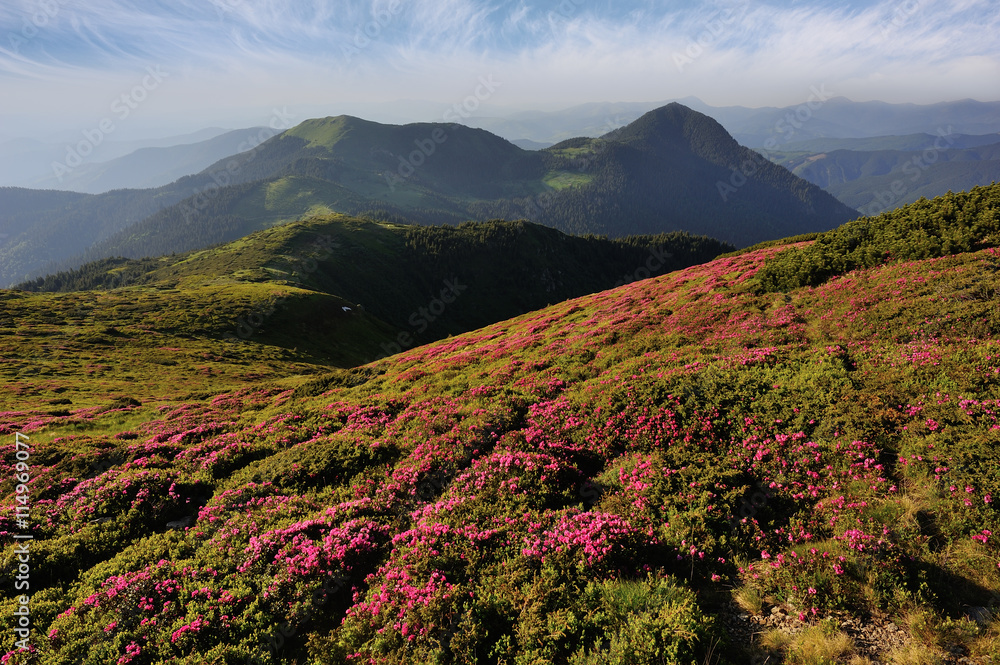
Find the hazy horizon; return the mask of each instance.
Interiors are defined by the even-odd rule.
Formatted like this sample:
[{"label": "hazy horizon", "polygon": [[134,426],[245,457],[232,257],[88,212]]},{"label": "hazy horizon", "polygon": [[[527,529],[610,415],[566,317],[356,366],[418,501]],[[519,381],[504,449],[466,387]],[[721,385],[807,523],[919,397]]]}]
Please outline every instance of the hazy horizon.
[{"label": "hazy horizon", "polygon": [[[127,143],[175,139],[189,136],[191,143],[205,140],[198,135],[214,130],[216,134],[268,125],[268,118],[287,118],[291,123],[289,127],[310,119],[348,115],[384,124],[400,124],[446,121],[442,116],[454,107],[426,100],[399,100],[375,104],[341,105],[300,107],[277,107],[254,109],[256,116],[249,113],[234,117],[259,117],[258,123],[206,122],[202,124],[171,124],[167,122],[148,124],[134,123],[127,132],[124,128],[106,139],[111,143]],[[514,107],[494,107],[491,113],[476,112],[460,118],[462,124],[476,125],[475,119],[506,118],[520,114],[541,113],[556,114],[591,105],[656,105],[695,99],[703,103],[701,99],[693,96],[688,98],[647,100],[599,100],[552,108]],[[0,142],[25,139],[50,144],[77,140],[82,132],[88,131],[87,126],[68,126],[63,128],[53,127],[33,133],[12,134],[8,131],[0,131]],[[917,106],[928,106],[966,101],[983,103],[1000,102],[1000,99],[983,99],[966,98],[945,100]],[[770,105],[755,107],[736,104],[723,106],[706,105],[718,109],[743,107],[753,110],[780,108]],[[884,102],[884,100],[856,100],[848,98],[850,102]]]}]

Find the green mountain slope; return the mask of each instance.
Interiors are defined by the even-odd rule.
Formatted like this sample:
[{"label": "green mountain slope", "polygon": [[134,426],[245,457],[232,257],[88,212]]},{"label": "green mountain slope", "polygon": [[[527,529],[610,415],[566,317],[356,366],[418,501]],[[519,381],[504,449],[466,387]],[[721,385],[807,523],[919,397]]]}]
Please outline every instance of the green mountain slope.
[{"label": "green mountain slope", "polygon": [[827,230],[857,214],[817,188],[791,176],[738,145],[714,120],[674,103],[650,113],[628,127],[600,139],[578,139],[540,151],[526,151],[485,131],[452,124],[383,125],[346,116],[308,121],[262,144],[258,149],[215,164],[195,178],[180,180],[171,187],[192,192],[194,196],[90,248],[75,261],[119,255],[135,257],[184,251],[231,240],[272,225],[327,211],[407,219],[426,224],[523,217],[571,233],[597,233],[616,237],[680,230],[709,235],[740,245],[802,232]]},{"label": "green mountain slope", "polygon": [[222,158],[250,149],[255,138],[268,131],[260,127],[225,132],[212,138],[163,147],[142,147],[123,156],[99,162],[89,162],[70,170],[58,180],[49,173],[46,178],[40,178],[29,186],[39,188],[56,188],[96,194],[124,188],[135,189],[162,187],[180,178],[199,172]]},{"label": "green mountain slope", "polygon": [[48,190],[42,191],[17,188],[0,188],[0,286],[5,286],[25,279],[31,275],[53,269],[94,242],[108,238],[126,226],[137,223],[160,210],[183,199],[184,194],[162,190],[120,190],[97,196]]},{"label": "green mountain slope", "polygon": [[855,220],[819,237],[807,247],[783,252],[767,263],[759,273],[760,284],[767,290],[781,290],[818,285],[830,278],[860,268],[870,268],[891,260],[916,260],[941,257],[949,254],[973,252],[1000,244],[1000,185],[973,188],[970,192],[950,193],[932,200],[922,199],[913,204],[876,216]]},{"label": "green mountain slope", "polygon": [[755,152],[738,145],[717,122],[678,104],[672,104],[645,115],[635,122],[604,137],[608,141],[622,145],[622,153],[614,163],[605,165],[613,174],[608,181],[624,176],[625,197],[616,205],[637,209],[637,217],[645,219],[667,219],[669,223],[682,225],[685,218],[702,217],[707,234],[744,245],[766,239],[829,229],[855,216],[854,211],[831,200],[827,194],[763,160]]},{"label": "green mountain slope", "polygon": [[[278,142],[297,138],[307,141],[306,148],[318,151],[316,163],[296,164],[295,172],[308,172],[311,166],[328,177],[369,196],[385,197],[392,192],[387,189],[387,175],[401,185],[410,180],[441,194],[467,198],[497,198],[528,190],[518,188],[518,183],[536,183],[544,173],[542,161],[536,156],[486,131],[468,128],[461,125],[420,123],[401,126],[384,125],[344,116],[307,121],[279,136]],[[361,179],[365,174],[373,178],[366,188]]]},{"label": "green mountain slope", "polygon": [[942,127],[938,134],[921,133],[902,135],[879,136],[863,138],[819,138],[806,141],[796,141],[784,143],[780,146],[782,151],[815,154],[840,150],[871,152],[888,150],[911,151],[921,151],[934,148],[936,143],[942,146],[942,135],[946,137],[946,146],[955,149],[972,148],[990,145],[1000,142],[1000,134],[996,133],[979,135],[964,134],[948,131],[948,127]]},{"label": "green mountain slope", "polygon": [[[322,366],[289,356],[285,369],[269,347],[227,355],[209,343],[197,352],[187,330],[212,318],[211,301],[191,301],[196,259],[242,271],[239,251],[192,257],[176,291],[136,290],[61,294],[0,293],[0,335],[6,348],[0,429],[7,438],[0,492],[7,507],[30,495],[31,519],[19,526],[8,510],[0,518],[5,536],[30,535],[32,642],[42,663],[174,662],[649,663],[837,662],[991,662],[1000,647],[1000,623],[991,611],[1000,591],[999,439],[1000,319],[997,310],[1000,185],[903,208],[883,235],[879,220],[864,220],[809,241],[756,249],[559,304],[350,370],[317,374]],[[818,285],[768,293],[761,283],[766,266],[825,243],[874,258],[861,266],[839,265]],[[0,611],[12,616],[21,606],[13,565],[2,567]],[[934,246],[921,260],[885,255],[885,245]],[[157,372],[142,381],[139,361],[157,360]],[[13,652],[17,633],[5,631],[0,648]],[[18,544],[7,538],[4,560],[16,561]],[[26,468],[16,468],[16,450],[31,449]]]},{"label": "green mountain slope", "polygon": [[[145,261],[106,260],[19,286],[25,290],[66,292],[89,288],[117,289],[135,285],[167,292],[215,293],[227,284],[257,294],[252,303],[231,311],[228,331],[214,327],[197,330],[198,334],[233,339],[249,339],[289,349],[296,347],[323,358],[325,350],[345,345],[364,352],[352,357],[343,351],[332,363],[354,365],[405,348],[480,327],[560,301],[706,261],[733,248],[716,240],[679,233],[632,237],[620,240],[569,236],[548,227],[522,222],[495,222],[429,227],[378,222],[335,215],[281,225],[211,249]],[[370,339],[344,340],[338,327],[333,334],[301,339],[286,331],[286,322],[299,320],[299,309],[349,307],[375,319],[389,335],[371,335]],[[274,301],[300,303],[304,290],[329,296],[312,304],[276,307]]]},{"label": "green mountain slope", "polygon": [[923,168],[913,161],[904,162],[902,170],[828,187],[829,191],[844,200],[858,202],[856,206],[868,214],[876,214],[915,201],[920,198],[932,198],[950,191],[967,191],[976,186],[1000,181],[1000,160],[983,161],[956,161],[927,165]]},{"label": "green mountain slope", "polygon": [[[797,152],[770,153],[770,157],[804,179],[823,188],[845,203],[868,214],[873,214],[915,201],[921,197],[932,198],[948,191],[963,191],[1000,180],[1000,143],[977,145],[975,139],[997,139],[996,134],[986,137],[914,135],[910,137],[880,137],[884,139],[898,139],[899,149],[878,150],[840,149],[820,153]],[[816,140],[811,143],[819,146],[822,141]],[[971,142],[973,147],[960,147]]]}]

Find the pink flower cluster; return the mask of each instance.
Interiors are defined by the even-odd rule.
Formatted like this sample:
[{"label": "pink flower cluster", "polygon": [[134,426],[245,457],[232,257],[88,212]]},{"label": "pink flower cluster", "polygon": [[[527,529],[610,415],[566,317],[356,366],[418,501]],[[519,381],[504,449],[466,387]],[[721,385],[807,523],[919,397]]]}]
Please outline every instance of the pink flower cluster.
[{"label": "pink flower cluster", "polygon": [[140,655],[142,650],[138,644],[133,640],[126,648],[125,654],[117,660],[117,665],[126,665]]},{"label": "pink flower cluster", "polygon": [[184,637],[188,633],[192,633],[196,635],[201,631],[208,627],[208,623],[199,616],[195,620],[188,624],[182,626],[173,632],[170,639],[171,643],[176,643]]},{"label": "pink flower cluster", "polygon": [[572,510],[558,518],[555,525],[536,536],[526,537],[522,552],[523,556],[536,557],[544,560],[550,553],[578,551],[589,566],[601,563],[613,553],[628,555],[628,549],[638,544],[647,544],[653,542],[649,536],[640,532],[627,520],[615,514],[600,512],[579,512]]},{"label": "pink flower cluster", "polygon": [[496,450],[487,457],[474,460],[471,469],[460,475],[454,482],[455,492],[476,494],[482,492],[488,488],[506,494],[522,494],[543,483],[564,484],[576,480],[580,475],[578,470],[566,464],[556,457],[547,453],[535,453],[506,450]]},{"label": "pink flower cluster", "polygon": [[971,536],[972,539],[980,542],[985,545],[992,533],[989,529],[983,529],[979,534],[975,534]]},{"label": "pink flower cluster", "polygon": [[870,553],[878,552],[884,549],[893,547],[893,543],[886,538],[890,535],[889,527],[883,527],[881,536],[867,534],[859,529],[852,529],[846,530],[843,534],[833,537],[837,540],[843,541],[849,548],[861,552],[867,551]]},{"label": "pink flower cluster", "polygon": [[277,587],[281,581],[299,577],[317,576],[332,570],[349,571],[359,559],[374,552],[388,539],[389,527],[375,523],[368,519],[355,519],[335,526],[329,513],[322,518],[305,520],[284,528],[267,531],[259,536],[252,536],[245,550],[245,558],[237,570],[245,573],[260,563],[274,566],[276,579],[272,587]]}]

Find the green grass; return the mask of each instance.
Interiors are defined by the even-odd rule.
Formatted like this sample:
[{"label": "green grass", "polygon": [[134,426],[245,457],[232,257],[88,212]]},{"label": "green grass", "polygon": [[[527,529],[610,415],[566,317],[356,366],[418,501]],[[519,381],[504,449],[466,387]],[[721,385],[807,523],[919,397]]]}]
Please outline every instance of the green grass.
[{"label": "green grass", "polygon": [[284,135],[303,139],[307,141],[307,147],[314,148],[314,147],[331,148],[341,141],[349,132],[354,123],[345,116],[307,120],[286,131]]},{"label": "green grass", "polygon": [[594,152],[601,142],[599,139],[574,139],[575,146],[571,147],[553,147],[545,149],[544,152],[558,158],[570,160],[588,156]]},{"label": "green grass", "polygon": [[243,201],[234,210],[234,214],[257,223],[264,228],[303,218],[315,210],[328,214],[335,209],[358,209],[364,206],[363,200],[351,191],[335,183],[319,179],[300,176],[290,176],[271,181],[266,181],[260,184],[254,193]]},{"label": "green grass", "polygon": [[558,191],[574,187],[580,187],[588,184],[594,181],[594,176],[587,173],[576,173],[561,171],[549,172],[544,179],[544,183],[548,186]]}]

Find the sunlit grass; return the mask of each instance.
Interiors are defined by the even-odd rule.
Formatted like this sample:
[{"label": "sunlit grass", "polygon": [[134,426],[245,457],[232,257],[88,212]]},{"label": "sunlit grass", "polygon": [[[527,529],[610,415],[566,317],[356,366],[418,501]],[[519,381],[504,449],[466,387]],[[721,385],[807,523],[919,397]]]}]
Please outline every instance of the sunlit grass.
[{"label": "sunlit grass", "polygon": [[785,665],[834,665],[852,654],[854,647],[853,641],[846,633],[829,631],[819,626],[809,626],[800,632],[791,634],[775,629],[770,630],[761,635],[759,645],[766,649],[783,653]]},{"label": "sunlit grass", "polygon": [[577,173],[561,171],[559,172],[551,172],[545,176],[544,180],[545,184],[557,191],[575,187],[579,187],[588,184],[594,180],[593,175],[586,173]]}]

